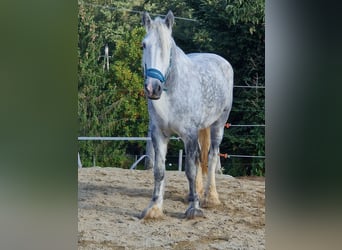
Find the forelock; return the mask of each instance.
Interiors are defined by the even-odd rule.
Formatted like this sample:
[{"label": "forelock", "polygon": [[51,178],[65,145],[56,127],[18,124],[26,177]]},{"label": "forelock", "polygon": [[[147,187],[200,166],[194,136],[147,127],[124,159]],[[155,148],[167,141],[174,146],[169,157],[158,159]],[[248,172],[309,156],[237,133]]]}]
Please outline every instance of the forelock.
[{"label": "forelock", "polygon": [[159,42],[162,46],[163,51],[165,51],[169,49],[170,42],[169,42],[171,38],[170,37],[170,31],[165,24],[164,20],[159,17],[156,17],[152,23],[151,26],[151,30],[155,30],[157,35],[157,39],[159,39]]}]

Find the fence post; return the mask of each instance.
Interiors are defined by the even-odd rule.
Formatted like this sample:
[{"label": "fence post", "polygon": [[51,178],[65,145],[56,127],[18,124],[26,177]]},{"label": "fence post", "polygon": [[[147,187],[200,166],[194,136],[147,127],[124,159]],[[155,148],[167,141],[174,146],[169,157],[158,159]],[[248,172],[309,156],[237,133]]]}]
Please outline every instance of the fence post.
[{"label": "fence post", "polygon": [[178,171],[181,172],[182,170],[182,159],[183,155],[182,157],[183,153],[183,151],[181,148],[179,151],[179,156],[178,167]]},{"label": "fence post", "polygon": [[82,165],[79,153],[78,151],[78,168],[82,168]]}]

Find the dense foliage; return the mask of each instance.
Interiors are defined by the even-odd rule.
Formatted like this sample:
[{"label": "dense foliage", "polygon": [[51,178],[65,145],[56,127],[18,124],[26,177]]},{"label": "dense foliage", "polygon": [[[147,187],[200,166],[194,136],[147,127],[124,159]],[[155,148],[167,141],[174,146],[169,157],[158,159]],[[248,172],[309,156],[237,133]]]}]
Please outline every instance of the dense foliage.
[{"label": "dense foliage", "polygon": [[[232,124],[265,124],[264,111],[265,89],[256,87],[264,87],[264,38],[265,29],[263,0],[238,0],[160,1],[148,0],[122,1],[88,0],[87,2],[79,1],[79,44],[78,48],[79,62],[79,106],[78,111],[80,127],[79,136],[132,136],[143,137],[147,135],[148,119],[146,99],[143,92],[142,84],[141,53],[140,44],[145,32],[141,26],[140,11],[148,10],[153,18],[158,14],[165,14],[170,8],[176,17],[173,35],[178,46],[186,52],[212,52],[221,55],[231,63],[234,69],[234,84],[238,86],[250,86],[255,88],[235,88],[233,108],[228,122]],[[145,154],[145,142],[119,142],[79,141],[79,149],[83,165],[90,166],[94,164],[102,166],[112,166],[129,167],[133,160],[130,156]],[[220,152],[234,155],[244,155],[261,156],[265,155],[264,127],[232,127],[226,129]],[[235,175],[265,175],[265,159],[232,157],[221,161],[225,173]],[[180,141],[172,140],[169,146],[167,162],[175,165],[178,161],[178,150],[184,147]],[[109,50],[109,70],[104,63],[104,47],[107,43]]]}]

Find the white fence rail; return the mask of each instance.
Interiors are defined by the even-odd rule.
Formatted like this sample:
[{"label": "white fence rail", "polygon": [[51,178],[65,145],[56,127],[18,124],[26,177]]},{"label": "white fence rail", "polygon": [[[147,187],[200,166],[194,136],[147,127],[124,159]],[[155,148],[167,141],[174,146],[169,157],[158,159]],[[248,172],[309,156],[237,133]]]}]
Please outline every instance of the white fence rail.
[{"label": "white fence rail", "polygon": [[[78,137],[79,142],[80,141],[92,140],[109,141],[120,141],[124,140],[129,141],[147,141],[151,140],[151,137]],[[228,158],[260,158],[264,159],[265,157],[266,156],[262,156],[242,155],[241,155],[220,154],[221,157]],[[135,169],[137,165],[143,158],[148,157],[148,155],[142,155],[139,159],[134,162],[130,168],[131,169]],[[182,167],[182,163],[183,151],[182,148],[179,152],[179,171],[181,171]],[[82,166],[81,159],[79,153],[78,154],[78,168],[82,168]],[[169,138],[175,140],[180,140],[180,137],[173,137]],[[93,159],[94,163],[93,165],[95,166],[95,158]],[[259,125],[262,126],[264,125]]]}]

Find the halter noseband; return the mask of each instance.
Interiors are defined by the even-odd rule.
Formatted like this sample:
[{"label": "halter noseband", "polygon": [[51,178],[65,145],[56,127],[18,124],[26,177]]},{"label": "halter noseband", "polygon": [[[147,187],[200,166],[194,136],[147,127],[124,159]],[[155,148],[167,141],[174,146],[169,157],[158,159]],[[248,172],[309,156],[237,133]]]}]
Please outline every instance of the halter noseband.
[{"label": "halter noseband", "polygon": [[164,83],[166,80],[162,73],[158,70],[154,68],[148,68],[150,69],[146,69],[145,76],[145,78],[149,77],[157,79],[162,83]]}]

